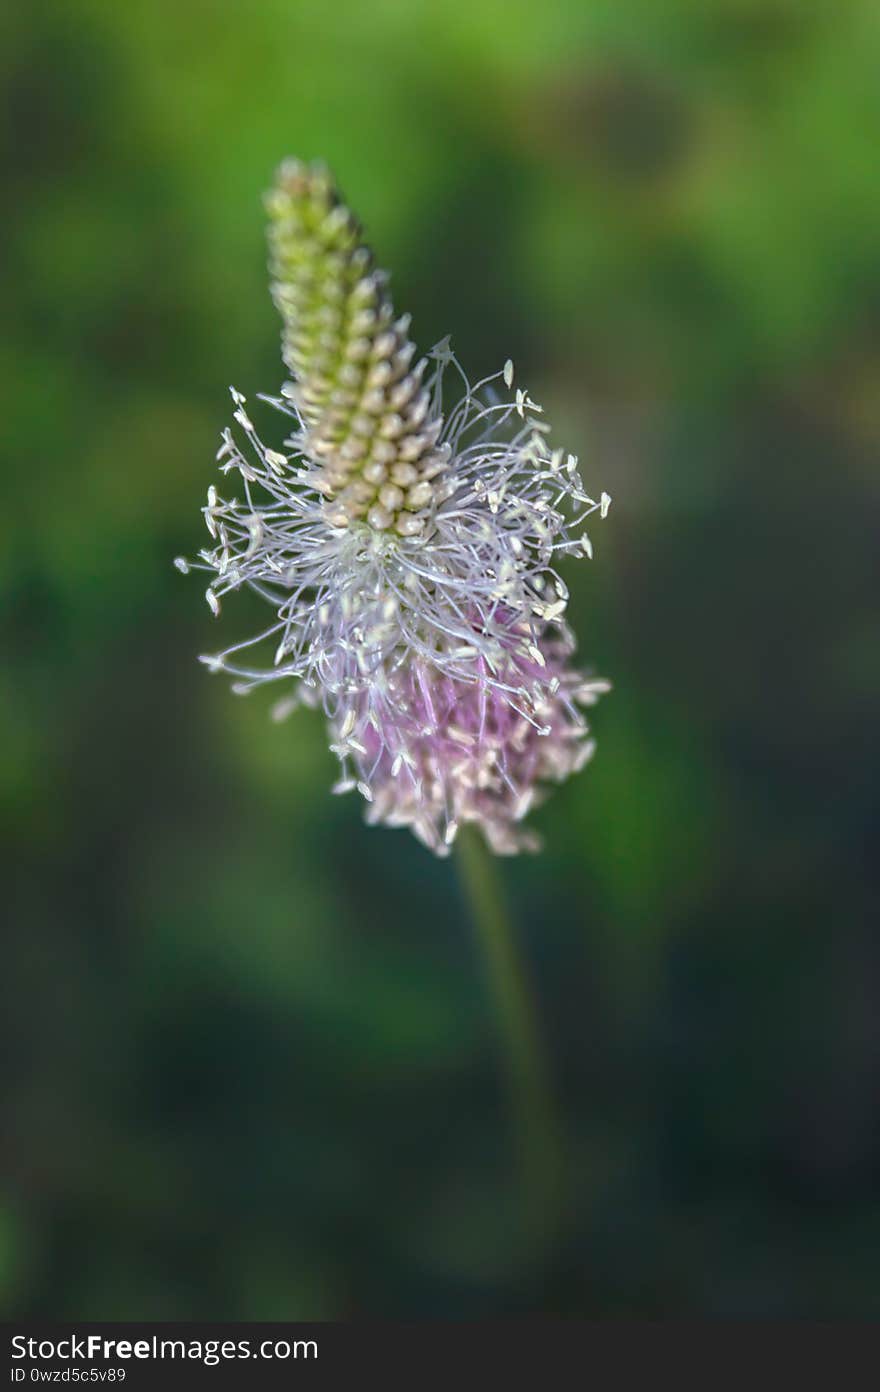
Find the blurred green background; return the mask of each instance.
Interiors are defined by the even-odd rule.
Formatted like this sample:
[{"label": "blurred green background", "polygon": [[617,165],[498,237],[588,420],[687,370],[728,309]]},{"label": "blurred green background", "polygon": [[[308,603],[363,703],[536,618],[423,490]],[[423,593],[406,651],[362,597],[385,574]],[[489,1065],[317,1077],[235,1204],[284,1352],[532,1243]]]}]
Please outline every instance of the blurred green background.
[{"label": "blurred green background", "polygon": [[[536,1312],[606,1316],[878,1315],[880,950],[871,916],[877,768],[872,747],[880,674],[873,596],[880,424],[880,10],[851,0],[420,0],[27,1],[0,18],[6,213],[4,217],[2,603],[0,798],[4,825],[3,1084],[0,1304],[8,1316],[139,1318],[455,1317]],[[540,1007],[566,1132],[570,1184],[560,1241],[539,1256],[518,1235],[508,1112],[483,968],[451,865],[434,861],[408,834],[364,829],[359,801],[328,796],[335,768],[316,715],[270,724],[271,691],[239,700],[195,663],[219,641],[197,580],[179,577],[170,561],[205,544],[200,513],[232,382],[250,396],[280,386],[279,325],[267,294],[261,193],[284,154],[326,158],[361,217],[423,348],[449,331],[473,377],[512,357],[594,488],[615,496],[592,562],[567,571],[583,658],[616,685],[595,713],[598,758],[539,813],[546,853],[503,866]],[[224,606],[224,640],[248,630],[245,598]]]}]

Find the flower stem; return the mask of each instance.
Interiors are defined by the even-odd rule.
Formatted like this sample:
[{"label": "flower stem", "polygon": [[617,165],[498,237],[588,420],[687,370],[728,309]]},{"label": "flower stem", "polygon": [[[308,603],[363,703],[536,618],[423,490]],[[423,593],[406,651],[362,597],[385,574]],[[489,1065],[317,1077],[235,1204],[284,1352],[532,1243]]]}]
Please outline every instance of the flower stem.
[{"label": "flower stem", "polygon": [[532,1239],[546,1247],[557,1233],[560,1210],[562,1169],[559,1128],[549,1082],[549,1074],[531,990],[521,961],[497,863],[477,831],[465,826],[459,834],[456,857],[461,884],[485,959],[488,982],[493,999],[510,1094],[526,1218]]}]

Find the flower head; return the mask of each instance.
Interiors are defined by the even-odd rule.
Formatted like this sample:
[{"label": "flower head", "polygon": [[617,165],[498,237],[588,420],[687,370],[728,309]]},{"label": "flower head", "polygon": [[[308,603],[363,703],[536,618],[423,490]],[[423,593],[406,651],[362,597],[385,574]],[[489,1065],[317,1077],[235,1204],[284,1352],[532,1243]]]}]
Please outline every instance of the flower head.
[{"label": "flower head", "polygon": [[[583,524],[591,514],[608,512],[608,494],[595,501],[585,491],[574,456],[550,447],[541,408],[513,384],[513,364],[472,387],[445,340],[415,364],[408,318],[395,318],[385,275],[375,268],[357,225],[322,167],[286,162],[268,199],[273,295],[283,317],[283,358],[293,377],[270,402],[289,418],[282,451],[263,444],[247,413],[244,397],[233,391],[239,439],[227,429],[217,458],[223,474],[238,473],[242,493],[226,498],[212,486],[204,513],[213,544],[196,564],[213,573],[206,597],[216,615],[223,595],[246,585],[270,604],[274,620],[257,636],[202,661],[235,675],[239,692],[271,679],[292,688],[275,709],[279,719],[302,701],[323,706],[342,771],[337,791],[357,788],[368,801],[368,821],[410,826],[430,848],[444,855],[462,822],[476,823],[496,852],[511,852],[535,844],[518,824],[546,787],[584,764],[593,750],[581,709],[608,687],[571,669],[574,640],[564,618],[569,594],[556,566],[562,556],[592,554]],[[271,667],[252,666],[248,653],[268,643],[275,649]]]}]

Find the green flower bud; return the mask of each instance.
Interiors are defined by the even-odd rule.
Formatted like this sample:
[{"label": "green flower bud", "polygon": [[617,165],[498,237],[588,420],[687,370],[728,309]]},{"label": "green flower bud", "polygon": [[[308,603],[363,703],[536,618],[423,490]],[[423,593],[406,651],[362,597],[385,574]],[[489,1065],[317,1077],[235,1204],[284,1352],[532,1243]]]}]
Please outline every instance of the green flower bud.
[{"label": "green flower bud", "polygon": [[280,166],[273,189],[267,196],[272,294],[283,320],[282,350],[294,383],[291,397],[305,427],[305,450],[316,470],[312,481],[326,499],[328,521],[338,527],[365,520],[375,529],[412,537],[423,529],[427,513],[435,500],[434,479],[445,469],[449,451],[438,442],[444,422],[422,381],[428,359],[412,364],[416,348],[408,337],[409,315],[396,320],[385,273],[376,267],[371,251],[363,244],[361,226],[343,202],[326,168],[288,160]]}]

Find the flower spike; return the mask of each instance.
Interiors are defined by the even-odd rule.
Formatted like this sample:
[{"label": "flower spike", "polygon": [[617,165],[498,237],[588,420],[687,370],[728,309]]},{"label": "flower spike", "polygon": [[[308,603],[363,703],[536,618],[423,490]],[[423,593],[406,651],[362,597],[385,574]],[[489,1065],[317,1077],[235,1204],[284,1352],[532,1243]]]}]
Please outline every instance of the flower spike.
[{"label": "flower spike", "polygon": [[[233,391],[238,437],[227,429],[217,456],[222,475],[238,474],[242,492],[226,499],[212,484],[203,513],[212,542],[192,565],[211,574],[206,600],[217,616],[223,595],[246,586],[270,604],[273,616],[266,630],[204,661],[210,670],[231,673],[241,693],[268,681],[283,681],[288,692],[274,710],[281,719],[300,702],[323,707],[342,776],[333,791],[357,789],[366,800],[368,821],[408,827],[439,856],[447,854],[462,823],[475,823],[498,854],[533,848],[537,840],[520,822],[548,788],[586,764],[594,748],[583,712],[609,687],[571,667],[575,641],[566,621],[568,590],[557,568],[561,558],[592,556],[585,520],[608,513],[609,496],[594,500],[585,490],[575,456],[550,447],[542,409],[514,379],[513,362],[472,387],[445,339],[414,367],[408,317],[395,319],[384,273],[376,269],[357,224],[323,166],[287,161],[267,199],[273,294],[283,320],[283,357],[293,379],[271,403],[289,419],[283,451],[263,444],[250,419],[244,397]],[[247,656],[266,647],[275,658],[260,666]]]}]

